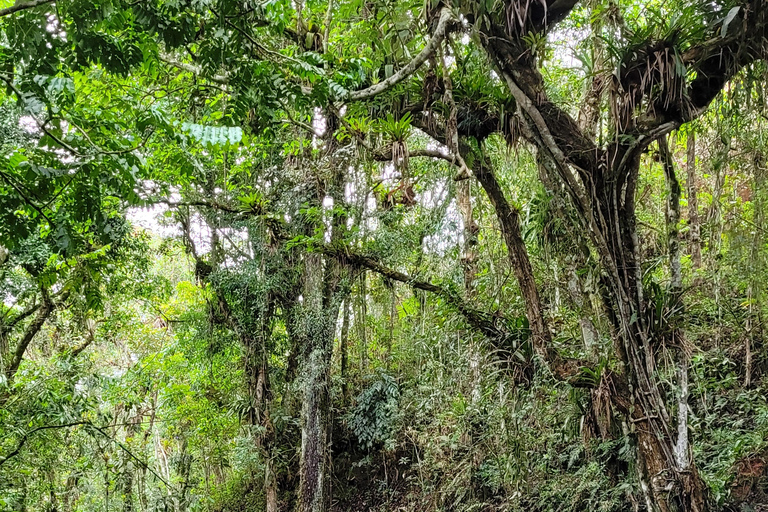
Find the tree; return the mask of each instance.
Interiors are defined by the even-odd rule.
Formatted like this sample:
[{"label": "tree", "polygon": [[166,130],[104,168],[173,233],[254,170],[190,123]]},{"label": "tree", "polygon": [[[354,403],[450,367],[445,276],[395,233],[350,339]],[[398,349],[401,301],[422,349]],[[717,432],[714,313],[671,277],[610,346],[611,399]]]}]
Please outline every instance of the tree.
[{"label": "tree", "polygon": [[605,286],[610,298],[617,335],[617,350],[624,365],[627,392],[615,403],[631,416],[636,429],[643,477],[649,484],[648,506],[662,510],[707,510],[706,490],[693,465],[680,467],[674,457],[674,437],[667,405],[658,387],[656,353],[660,341],[649,322],[649,307],[644,292],[637,243],[635,212],[635,192],[640,166],[640,154],[650,143],[700,115],[728,81],[745,66],[763,57],[761,42],[765,32],[765,10],[759,3],[733,6],[716,28],[700,28],[691,39],[676,40],[678,32],[646,33],[630,28],[626,47],[618,50],[618,71],[607,93],[610,109],[606,116],[610,128],[604,145],[598,145],[566,111],[548,99],[544,80],[530,41],[549,32],[576,6],[577,2],[533,7],[510,3],[502,15],[470,3],[463,8],[473,18],[478,38],[516,103],[524,136],[538,149],[545,172],[568,191],[607,275]]}]

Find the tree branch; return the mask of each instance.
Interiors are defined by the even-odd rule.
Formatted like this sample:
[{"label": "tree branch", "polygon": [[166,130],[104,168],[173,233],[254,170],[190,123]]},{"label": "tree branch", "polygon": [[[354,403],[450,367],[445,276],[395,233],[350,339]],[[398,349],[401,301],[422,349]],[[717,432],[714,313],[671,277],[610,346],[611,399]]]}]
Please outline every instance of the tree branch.
[{"label": "tree branch", "polygon": [[84,424],[102,435],[116,444],[121,449],[126,452],[129,456],[150,472],[167,486],[171,488],[174,487],[147,464],[147,463],[138,457],[122,443],[110,436],[104,429],[89,422],[84,422]]},{"label": "tree branch", "polygon": [[25,445],[31,435],[37,432],[47,430],[56,429],[88,424],[90,422],[84,421],[79,421],[70,423],[57,425],[49,425],[37,427],[25,433],[21,438],[15,449],[5,456],[0,459],[0,467],[9,460],[19,454],[21,450]]},{"label": "tree branch", "polygon": [[8,329],[12,328],[20,322],[37,311],[41,304],[34,304],[24,311],[20,313],[7,323],[5,327]]},{"label": "tree branch", "polygon": [[14,450],[6,456],[0,458],[0,467],[14,456],[18,455],[27,442],[30,436],[40,431],[64,428],[76,426],[84,426],[94,430],[116,444],[132,458],[136,461],[143,467],[148,470],[168,487],[173,486],[157,473],[144,461],[139,458],[122,443],[118,441],[108,434],[103,428],[93,424],[89,421],[85,420],[63,424],[53,425],[48,425],[37,427],[29,431],[24,434]]},{"label": "tree branch", "polygon": [[437,26],[433,35],[427,44],[418,55],[405,66],[388,78],[372,86],[362,90],[352,92],[348,95],[347,99],[351,101],[358,101],[368,99],[380,94],[393,87],[416,71],[430,57],[436,52],[445,36],[448,24],[452,17],[450,10],[445,6],[441,11]]},{"label": "tree branch", "polygon": [[33,321],[27,327],[21,339],[17,345],[10,364],[5,372],[8,382],[12,381],[22,361],[27,348],[34,337],[40,331],[44,324],[55,308],[55,304],[51,300],[48,290],[41,287],[42,302]]},{"label": "tree branch", "polygon": [[[334,256],[344,260],[348,264],[373,271],[389,279],[401,282],[409,285],[413,288],[433,293],[443,299],[446,303],[454,308],[464,317],[468,324],[482,333],[496,349],[507,352],[512,348],[508,342],[516,334],[505,326],[507,319],[497,313],[489,313],[475,309],[462,300],[457,293],[428,281],[420,280],[379,263],[376,259],[325,245],[315,247],[318,251],[328,256]],[[558,355],[554,349],[548,349],[538,354],[546,358],[546,362],[555,377],[574,386],[591,388],[593,384],[582,382],[582,368],[590,366],[588,362],[575,359],[564,359]]]},{"label": "tree branch", "polygon": [[23,10],[31,9],[35,7],[51,3],[52,3],[56,0],[29,0],[25,1],[17,1],[14,5],[0,10],[0,17],[7,16]]},{"label": "tree branch", "polygon": [[[47,127],[50,120],[42,123],[34,116],[30,115],[39,129],[64,149],[76,157],[80,157],[82,156],[78,151],[51,132]],[[0,79],[7,84],[19,101],[24,102],[24,98],[21,92],[14,84],[12,77],[8,77],[0,74]]]},{"label": "tree branch", "polygon": [[[413,149],[408,152],[408,158],[423,157],[435,158],[444,160],[454,165],[458,165],[457,161],[452,154],[444,152],[438,149]],[[366,146],[371,152],[374,160],[385,162],[391,160],[391,146],[387,146],[378,148],[371,148],[366,145]]]},{"label": "tree branch", "polygon": [[495,321],[504,318],[475,309],[468,305],[453,291],[428,281],[420,280],[391,268],[387,267],[371,257],[358,254],[326,245],[313,246],[324,255],[336,257],[353,266],[362,267],[375,272],[389,279],[407,284],[414,288],[432,293],[440,297],[457,310],[466,320],[472,326],[481,332],[500,348],[509,349],[503,344],[512,334]]},{"label": "tree branch", "polygon": [[82,352],[91,345],[95,338],[96,325],[92,326],[94,327],[89,328],[88,333],[84,341],[79,345],[75,347],[71,350],[71,355],[74,357],[78,356]]},{"label": "tree branch", "polygon": [[160,53],[158,58],[159,60],[179,69],[190,73],[197,76],[206,78],[216,83],[224,85],[228,84],[229,80],[228,76],[224,75],[216,75],[208,76],[204,74],[201,67],[193,64],[182,62],[167,54]]}]

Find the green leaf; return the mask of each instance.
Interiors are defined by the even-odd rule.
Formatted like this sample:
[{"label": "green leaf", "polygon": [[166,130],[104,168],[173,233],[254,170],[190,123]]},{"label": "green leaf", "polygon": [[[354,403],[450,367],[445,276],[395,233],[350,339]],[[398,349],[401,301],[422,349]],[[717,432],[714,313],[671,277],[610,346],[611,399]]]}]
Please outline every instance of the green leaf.
[{"label": "green leaf", "polygon": [[726,37],[728,30],[729,26],[735,18],[741,8],[740,6],[736,6],[731,8],[724,20],[721,30],[721,37]]},{"label": "green leaf", "polygon": [[197,124],[188,122],[182,124],[182,129],[192,137],[208,147],[226,147],[235,145],[241,142],[243,135],[242,128],[238,127],[223,127]]}]

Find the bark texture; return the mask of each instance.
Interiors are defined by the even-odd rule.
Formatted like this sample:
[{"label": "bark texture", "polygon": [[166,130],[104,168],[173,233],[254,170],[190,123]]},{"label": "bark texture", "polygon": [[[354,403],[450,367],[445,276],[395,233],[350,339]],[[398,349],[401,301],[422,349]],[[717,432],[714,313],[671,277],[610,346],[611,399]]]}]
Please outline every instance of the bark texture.
[{"label": "bark texture", "polygon": [[[742,12],[740,37],[718,37],[692,47],[678,57],[649,41],[647,47],[639,49],[614,78],[610,88],[611,124],[618,132],[603,148],[568,113],[550,100],[534,54],[530,52],[525,42],[530,33],[544,34],[577,3],[548,2],[543,6],[510,2],[504,15],[489,12],[478,26],[480,41],[517,104],[523,136],[536,147],[549,180],[559,183],[568,193],[603,267],[608,303],[617,333],[616,349],[624,368],[624,394],[615,398],[615,405],[629,417],[633,425],[639,454],[641,479],[648,482],[648,503],[655,511],[703,511],[709,508],[705,486],[693,464],[685,471],[679,469],[675,455],[675,437],[666,402],[657,378],[657,356],[661,339],[652,322],[652,309],[644,291],[635,214],[635,193],[644,149],[651,143],[701,114],[727,81],[743,67],[764,54],[762,43],[768,21],[763,2],[751,2]],[[696,77],[689,83],[675,81],[674,74],[659,75],[661,68],[678,64],[696,71]],[[649,85],[659,76],[667,76],[663,95]],[[511,218],[502,203],[491,199],[500,217]]]},{"label": "bark texture", "polygon": [[551,347],[551,335],[547,327],[542,304],[525,244],[521,232],[519,214],[518,210],[509,203],[487,159],[479,159],[475,162],[474,175],[485,191],[496,213],[512,267],[525,302],[526,314],[531,332],[534,352],[546,361],[552,360]]}]

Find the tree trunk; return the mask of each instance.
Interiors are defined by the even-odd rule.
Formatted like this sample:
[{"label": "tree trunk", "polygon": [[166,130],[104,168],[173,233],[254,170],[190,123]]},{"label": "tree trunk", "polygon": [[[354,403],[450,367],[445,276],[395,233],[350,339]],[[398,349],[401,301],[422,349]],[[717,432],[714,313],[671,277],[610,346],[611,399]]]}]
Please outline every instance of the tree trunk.
[{"label": "tree trunk", "polygon": [[324,512],[327,508],[325,492],[326,483],[327,455],[329,396],[328,392],[330,371],[330,348],[324,340],[326,333],[316,332],[317,342],[308,341],[309,348],[304,367],[302,418],[302,433],[300,471],[301,482],[300,497],[300,511],[305,512]]},{"label": "tree trunk", "polygon": [[682,275],[680,258],[679,241],[680,199],[682,191],[675,172],[674,163],[666,136],[658,140],[659,149],[667,185],[667,204],[665,214],[667,233],[668,254],[670,270],[670,287],[673,294],[677,297],[682,288]]},{"label": "tree trunk", "polygon": [[[763,258],[757,258],[765,237],[763,230],[755,229],[752,236],[752,256],[748,267],[750,278],[747,293],[748,309],[744,336],[745,340],[745,365],[744,387],[749,388],[752,383],[754,342],[761,340],[762,322],[760,318],[760,307],[754,307],[763,303],[764,289],[762,278],[765,272],[765,262]],[[765,185],[766,179],[765,158],[761,152],[754,156],[752,194],[753,210],[752,225],[757,226],[765,226]]]},{"label": "tree trunk", "polygon": [[357,312],[355,316],[356,325],[358,333],[360,358],[360,375],[363,376],[367,373],[368,365],[367,320],[367,275],[366,271],[362,271],[358,279],[358,289]]},{"label": "tree trunk", "polygon": [[[643,292],[641,267],[639,261],[634,202],[634,191],[640,163],[638,156],[627,164],[629,168],[616,171],[627,180],[594,180],[591,202],[593,210],[590,217],[582,220],[591,227],[590,234],[599,254],[601,262],[607,274],[608,291],[613,303],[619,335],[617,350],[624,364],[627,378],[627,388],[625,395],[626,402],[617,404],[634,424],[642,479],[649,483],[648,497],[655,510],[662,512],[684,511],[701,512],[708,510],[705,486],[692,463],[687,469],[679,469],[675,453],[675,441],[664,397],[657,383],[656,352],[659,348],[658,334],[653,331],[650,315],[653,309],[648,304]],[[595,170],[593,176],[602,176],[603,170]]]},{"label": "tree trunk", "polygon": [[394,333],[397,316],[396,300],[397,296],[397,283],[394,281],[385,280],[385,284],[388,284],[390,294],[389,317],[388,336],[386,340],[385,351],[385,366],[387,370],[389,370],[392,357],[392,350],[394,342]]},{"label": "tree trunk", "polygon": [[476,294],[475,282],[477,273],[477,238],[479,229],[474,219],[473,210],[471,202],[471,181],[468,179],[463,179],[457,182],[456,189],[458,207],[462,217],[463,223],[463,252],[461,262],[464,274],[465,293],[468,299],[473,299]]},{"label": "tree trunk", "polygon": [[176,512],[187,512],[190,500],[189,491],[191,487],[190,477],[193,460],[193,456],[188,451],[188,442],[186,437],[183,437],[176,463],[176,472],[181,481],[176,501]]},{"label": "tree trunk", "polygon": [[278,512],[279,509],[278,504],[278,492],[277,481],[274,466],[270,457],[267,457],[265,464],[265,492],[266,512]]},{"label": "tree trunk", "polygon": [[[471,186],[471,180],[467,178],[457,182],[456,189],[457,201],[463,224],[463,252],[461,260],[464,275],[465,295],[469,303],[474,303],[477,295],[476,283],[478,254],[477,249],[479,228],[474,219],[474,213],[472,205]],[[471,375],[471,388],[470,395],[472,404],[476,405],[480,401],[482,392],[481,387],[481,354],[478,346],[472,336],[468,337],[469,367]]]},{"label": "tree trunk", "polygon": [[689,244],[692,263],[694,270],[698,270],[702,266],[700,229],[700,223],[698,209],[698,203],[696,179],[696,168],[695,164],[696,152],[696,139],[695,132],[691,131],[688,136],[687,144],[686,185],[686,192],[688,204]]},{"label": "tree trunk", "polygon": [[330,374],[333,342],[340,303],[338,294],[328,295],[324,293],[323,278],[324,273],[322,256],[309,252],[306,256],[305,273],[304,301],[299,315],[302,356],[300,366],[302,394],[302,432],[300,469],[299,511],[304,512],[325,512],[328,508],[328,498],[326,494],[330,424]]},{"label": "tree trunk", "polygon": [[[331,408],[330,383],[333,346],[340,307],[349,294],[351,275],[350,269],[341,256],[325,258],[318,253],[309,252],[304,255],[303,283],[303,301],[298,307],[300,312],[296,317],[300,324],[301,358],[303,398],[301,418],[302,432],[300,467],[299,512],[324,512],[329,509],[330,497],[327,478],[329,463],[331,431]],[[336,205],[344,205],[344,171],[350,165],[343,161],[333,166],[336,170],[328,190]],[[332,243],[339,243],[347,232],[347,216],[336,208],[331,215],[330,234]],[[328,116],[329,128],[335,121],[333,116]],[[310,234],[319,226],[308,226]],[[325,194],[320,192],[317,197],[318,203]]]},{"label": "tree trunk", "polygon": [[[705,486],[692,463],[685,471],[679,468],[675,457],[674,438],[664,397],[659,386],[656,353],[661,347],[662,332],[656,332],[652,306],[644,295],[643,280],[636,227],[635,196],[642,153],[650,143],[700,115],[724,86],[739,70],[753,62],[760,53],[744,50],[762,43],[766,20],[764,10],[744,11],[744,20],[750,19],[753,28],[743,34],[742,43],[722,42],[719,54],[710,53],[703,44],[686,53],[693,58],[685,65],[697,71],[697,78],[681,85],[680,94],[665,90],[662,95],[645,83],[650,69],[660,56],[648,40],[647,53],[640,51],[634,65],[623,68],[611,82],[608,121],[613,133],[607,146],[595,142],[566,111],[550,99],[538,59],[523,34],[544,35],[568,14],[579,2],[555,2],[548,8],[536,10],[514,4],[513,11],[488,12],[476,26],[479,41],[494,64],[498,75],[514,99],[518,110],[519,134],[536,147],[548,174],[567,191],[598,255],[604,274],[609,313],[617,331],[616,350],[623,365],[623,379],[614,401],[635,427],[641,480],[648,482],[647,500],[651,508],[660,512],[681,511],[702,512],[708,509]],[[488,193],[502,223],[512,218],[496,194]],[[522,246],[514,240],[513,230],[503,230],[509,251]],[[526,12],[526,18],[509,16],[509,12]],[[537,312],[529,311],[531,317],[538,318]],[[524,296],[527,287],[521,283]]]},{"label": "tree trunk", "polygon": [[342,397],[345,403],[347,401],[349,392],[348,379],[348,354],[349,334],[350,312],[351,307],[349,296],[344,302],[343,307],[343,315],[340,340],[341,366],[340,370],[342,385]]},{"label": "tree trunk", "polygon": [[534,352],[545,360],[551,360],[551,335],[547,327],[541,302],[527,250],[521,233],[519,215],[518,211],[510,205],[505,196],[487,159],[481,157],[476,160],[474,168],[474,175],[485,191],[496,213],[507,249],[508,255],[525,303],[526,314],[531,332]]},{"label": "tree trunk", "polygon": [[133,463],[127,460],[123,469],[122,482],[123,508],[123,512],[133,512]]},{"label": "tree trunk", "polygon": [[[670,277],[670,287],[671,303],[673,308],[682,310],[682,277],[679,244],[680,201],[682,190],[677,178],[672,157],[666,137],[658,141],[668,192],[666,215]],[[683,474],[689,471],[691,456],[688,434],[688,379],[689,355],[683,341],[684,335],[682,329],[674,329],[671,334],[672,340],[671,346],[678,348],[678,365],[677,372],[679,392],[677,406],[677,438],[674,449],[677,471]]]},{"label": "tree trunk", "polygon": [[[278,511],[277,492],[277,482],[272,463],[271,451],[274,444],[274,437],[275,433],[269,413],[270,393],[270,385],[268,359],[269,355],[267,339],[271,336],[270,328],[265,326],[254,338],[246,337],[244,342],[246,354],[245,371],[250,404],[247,419],[249,424],[262,427],[265,433],[257,438],[256,445],[261,452],[265,462],[265,475],[264,486],[267,512],[274,512]],[[269,324],[272,314],[272,308],[268,306],[263,322]]]},{"label": "tree trunk", "polygon": [[595,354],[599,337],[598,331],[594,323],[589,315],[588,298],[583,291],[582,287],[583,283],[578,274],[576,256],[569,255],[566,262],[568,277],[568,289],[571,300],[579,314],[579,326],[581,331],[585,349],[587,353]]}]

